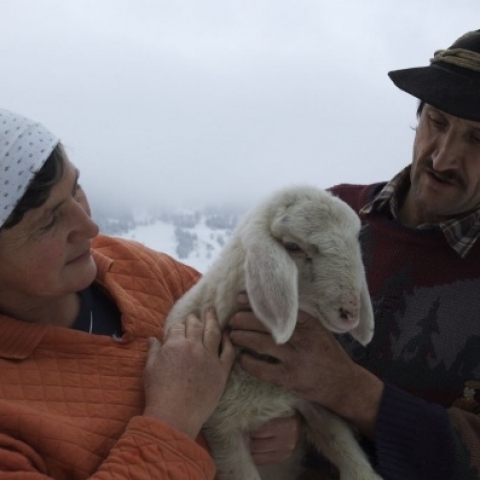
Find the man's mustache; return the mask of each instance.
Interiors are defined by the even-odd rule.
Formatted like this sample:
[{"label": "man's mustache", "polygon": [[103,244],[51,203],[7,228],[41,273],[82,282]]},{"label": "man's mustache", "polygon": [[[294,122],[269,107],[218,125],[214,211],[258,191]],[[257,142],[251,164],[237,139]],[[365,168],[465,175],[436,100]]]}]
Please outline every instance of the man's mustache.
[{"label": "man's mustache", "polygon": [[439,180],[448,183],[457,184],[463,188],[467,187],[462,175],[456,170],[452,169],[444,170],[440,172],[435,169],[433,165],[433,161],[430,159],[426,159],[423,164],[423,169],[434,176]]}]

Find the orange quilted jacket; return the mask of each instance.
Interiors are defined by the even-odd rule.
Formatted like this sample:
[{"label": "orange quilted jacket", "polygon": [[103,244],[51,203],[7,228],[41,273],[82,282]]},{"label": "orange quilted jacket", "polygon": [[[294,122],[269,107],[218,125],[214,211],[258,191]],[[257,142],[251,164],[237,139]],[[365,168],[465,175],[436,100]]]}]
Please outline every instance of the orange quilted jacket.
[{"label": "orange quilted jacket", "polygon": [[146,336],[161,336],[161,326],[174,301],[198,279],[198,273],[166,256],[132,242],[100,236],[94,242],[94,257],[98,267],[97,283],[114,298],[121,312],[124,335],[121,340],[48,325],[29,324],[0,315],[0,479],[40,480],[49,478],[67,480],[86,479],[205,480],[214,478],[214,465],[206,450],[186,436],[156,419],[140,416],[144,404],[142,378],[146,348]]}]

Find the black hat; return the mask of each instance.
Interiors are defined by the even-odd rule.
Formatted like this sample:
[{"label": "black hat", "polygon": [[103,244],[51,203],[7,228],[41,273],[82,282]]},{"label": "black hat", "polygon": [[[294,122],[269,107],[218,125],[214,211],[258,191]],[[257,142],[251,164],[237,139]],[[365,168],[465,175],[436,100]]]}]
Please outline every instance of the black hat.
[{"label": "black hat", "polygon": [[480,29],[466,34],[457,40],[446,50],[440,50],[436,52],[429,66],[398,70],[389,72],[388,75],[397,87],[430,105],[452,115],[466,119],[480,122]]}]

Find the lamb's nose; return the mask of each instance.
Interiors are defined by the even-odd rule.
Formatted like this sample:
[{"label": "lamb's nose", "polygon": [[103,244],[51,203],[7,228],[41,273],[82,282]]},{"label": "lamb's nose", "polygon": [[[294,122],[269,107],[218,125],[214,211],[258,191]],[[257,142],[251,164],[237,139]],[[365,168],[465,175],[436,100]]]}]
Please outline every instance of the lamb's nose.
[{"label": "lamb's nose", "polygon": [[350,294],[345,297],[343,304],[339,309],[339,316],[349,327],[354,328],[358,324],[359,318],[359,312],[360,298],[352,294]]}]

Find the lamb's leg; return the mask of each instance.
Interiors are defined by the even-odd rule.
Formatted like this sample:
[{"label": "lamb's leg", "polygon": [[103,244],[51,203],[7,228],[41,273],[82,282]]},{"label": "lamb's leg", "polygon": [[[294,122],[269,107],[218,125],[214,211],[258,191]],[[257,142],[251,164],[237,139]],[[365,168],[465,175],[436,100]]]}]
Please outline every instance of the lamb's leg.
[{"label": "lamb's leg", "polygon": [[359,445],[354,436],[352,429],[344,420],[325,409],[302,401],[298,406],[299,410],[304,417],[307,425],[308,434],[310,438],[319,450],[340,470],[340,480],[383,480],[373,469],[366,455]]},{"label": "lamb's leg", "polygon": [[238,430],[231,432],[219,432],[218,429],[207,426],[203,431],[210,448],[214,460],[217,467],[217,480],[261,480],[259,473],[253,461],[248,444],[247,437]]}]

